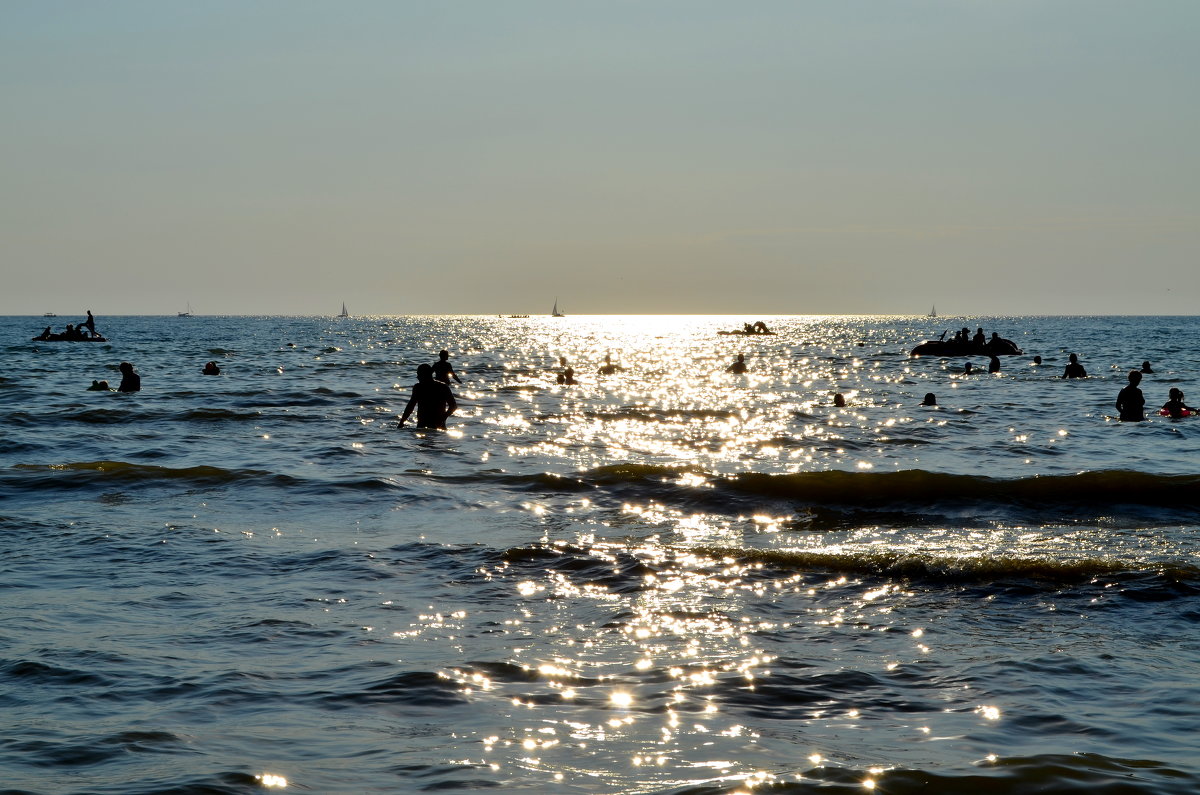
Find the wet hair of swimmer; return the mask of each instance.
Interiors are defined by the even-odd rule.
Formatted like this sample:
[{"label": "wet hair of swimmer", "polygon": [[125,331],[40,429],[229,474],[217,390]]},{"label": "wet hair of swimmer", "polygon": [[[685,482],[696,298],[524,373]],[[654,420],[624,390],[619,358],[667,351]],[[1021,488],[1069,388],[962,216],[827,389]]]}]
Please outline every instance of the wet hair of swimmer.
[{"label": "wet hair of swimmer", "polygon": [[930,406],[937,405],[936,397],[934,393],[927,393],[924,398],[922,405]]}]

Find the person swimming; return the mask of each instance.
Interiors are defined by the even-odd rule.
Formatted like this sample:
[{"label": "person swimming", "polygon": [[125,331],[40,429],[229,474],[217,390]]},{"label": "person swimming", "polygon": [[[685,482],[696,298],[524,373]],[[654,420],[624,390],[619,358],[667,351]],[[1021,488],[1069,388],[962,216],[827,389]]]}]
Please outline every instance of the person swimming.
[{"label": "person swimming", "polygon": [[1069,362],[1066,366],[1061,377],[1065,379],[1068,378],[1083,378],[1087,377],[1087,372],[1080,363],[1079,365],[1077,354],[1071,353],[1069,356]]},{"label": "person swimming", "polygon": [[399,421],[399,427],[403,427],[415,408],[417,413],[417,426],[423,428],[446,429],[445,421],[457,408],[457,404],[449,386],[444,382],[433,379],[433,367],[429,364],[422,364],[417,367],[418,382],[412,386],[412,393]]},{"label": "person swimming", "polygon": [[1143,361],[1140,372],[1146,374],[1150,374],[1154,373],[1154,372],[1149,361]]},{"label": "person swimming", "polygon": [[563,372],[559,373],[556,380],[559,385],[576,385],[577,383],[574,378],[574,372],[573,368],[568,366]]},{"label": "person swimming", "polygon": [[1144,410],[1145,402],[1144,396],[1138,386],[1142,378],[1141,371],[1131,370],[1128,374],[1128,385],[1119,392],[1115,405],[1122,421],[1139,422],[1145,420]]},{"label": "person swimming", "polygon": [[141,381],[140,376],[134,370],[134,366],[128,362],[123,362],[118,366],[122,376],[121,382],[118,387],[118,391],[124,393],[141,391]]},{"label": "person swimming", "polygon": [[921,404],[919,405],[926,406],[937,406],[937,400],[935,394],[931,392],[926,394]]},{"label": "person swimming", "polygon": [[969,361],[964,364],[963,374],[968,375],[972,374],[974,369],[972,363]]},{"label": "person swimming", "polygon": [[111,391],[107,380],[93,380],[91,386],[88,387],[88,391]]},{"label": "person swimming", "polygon": [[1177,419],[1185,416],[1184,411],[1192,414],[1196,414],[1197,410],[1187,405],[1184,401],[1184,393],[1178,388],[1171,388],[1169,391],[1169,400],[1160,408],[1164,411],[1171,417]]},{"label": "person swimming", "polygon": [[834,407],[846,407],[846,402],[845,398],[843,394],[839,392],[834,395],[833,402]]},{"label": "person swimming", "polygon": [[736,358],[737,359],[726,368],[726,373],[739,374],[743,374],[748,370],[744,360],[744,354],[739,353]]},{"label": "person swimming", "polygon": [[601,375],[611,375],[623,370],[624,368],[617,364],[612,363],[611,358],[611,354],[605,354],[605,364],[598,369],[598,373]]},{"label": "person swimming", "polygon": [[215,361],[208,361],[202,370],[202,374],[209,375],[218,375],[222,372]]},{"label": "person swimming", "polygon": [[1001,363],[999,359],[996,355],[991,355],[990,357],[988,369],[989,374],[1001,373]]}]

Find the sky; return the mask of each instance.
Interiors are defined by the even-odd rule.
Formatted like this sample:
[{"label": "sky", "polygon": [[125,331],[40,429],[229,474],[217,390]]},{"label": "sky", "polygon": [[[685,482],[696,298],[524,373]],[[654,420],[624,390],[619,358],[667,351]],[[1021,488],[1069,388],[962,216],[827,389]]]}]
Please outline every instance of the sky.
[{"label": "sky", "polygon": [[335,314],[344,301],[352,314],[545,314],[556,300],[566,314],[924,314],[933,306],[943,315],[1086,314],[1196,314],[1200,295],[1200,4],[1192,0],[754,0],[446,0],[105,0],[0,0],[0,314],[175,314]]}]

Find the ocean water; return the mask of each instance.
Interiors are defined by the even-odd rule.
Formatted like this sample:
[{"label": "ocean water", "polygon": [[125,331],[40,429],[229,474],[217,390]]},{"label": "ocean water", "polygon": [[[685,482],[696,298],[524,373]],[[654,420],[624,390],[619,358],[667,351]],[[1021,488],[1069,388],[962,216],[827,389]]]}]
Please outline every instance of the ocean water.
[{"label": "ocean water", "polygon": [[[776,336],[717,335],[756,318],[704,317],[97,317],[107,344],[32,343],[42,318],[0,317],[0,715],[0,794],[520,791],[539,793],[1200,793],[1200,418],[1118,423],[1113,403],[1129,369],[1153,362],[1141,388],[1154,408],[1177,386],[1200,405],[1200,319],[1188,317],[766,317]],[[418,365],[446,347],[462,381],[448,432],[396,428]],[[995,375],[961,373],[964,359],[909,358],[913,345],[962,325],[998,332],[1024,348]],[[118,382],[120,361],[136,364],[144,390],[130,395],[85,391],[94,378]],[[1069,352],[1078,352],[1091,378],[1060,380]],[[556,385],[559,356],[576,369],[577,386]],[[738,352],[746,355],[747,375],[723,372]],[[625,370],[599,376],[606,353]],[[224,368],[219,377],[199,373],[209,359]]]}]

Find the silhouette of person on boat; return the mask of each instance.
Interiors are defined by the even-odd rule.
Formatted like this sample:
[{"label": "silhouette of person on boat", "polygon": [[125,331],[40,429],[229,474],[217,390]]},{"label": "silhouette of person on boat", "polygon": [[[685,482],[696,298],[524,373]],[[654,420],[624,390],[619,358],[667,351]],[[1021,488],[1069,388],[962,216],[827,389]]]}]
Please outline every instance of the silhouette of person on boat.
[{"label": "silhouette of person on boat", "polygon": [[973,337],[967,327],[962,327],[948,341],[944,330],[937,340],[929,340],[917,346],[910,352],[911,356],[964,356],[977,355],[998,356],[1022,354],[1022,350],[1012,341],[999,336],[998,332],[993,332],[990,338],[986,338],[983,327],[978,327]]}]

